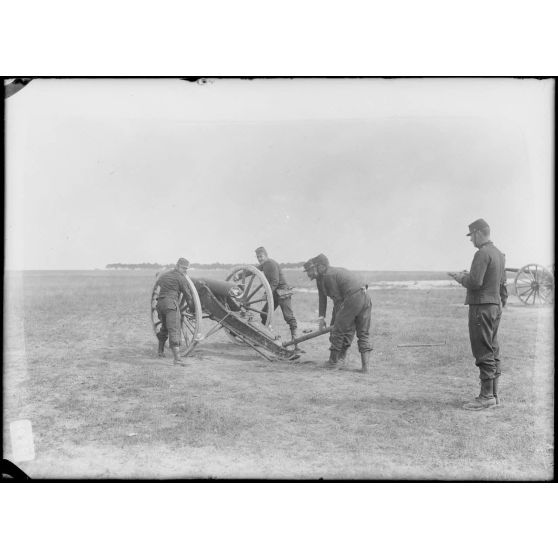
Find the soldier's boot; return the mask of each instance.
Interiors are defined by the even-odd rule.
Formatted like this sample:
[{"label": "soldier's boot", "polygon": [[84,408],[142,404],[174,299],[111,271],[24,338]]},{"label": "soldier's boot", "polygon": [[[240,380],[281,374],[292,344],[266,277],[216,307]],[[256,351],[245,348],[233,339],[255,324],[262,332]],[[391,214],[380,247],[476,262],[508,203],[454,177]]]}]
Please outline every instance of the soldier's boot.
[{"label": "soldier's boot", "polygon": [[173,364],[175,365],[186,366],[186,364],[182,359],[180,356],[179,351],[179,347],[177,346],[172,346],[171,348],[172,350],[174,359]]},{"label": "soldier's boot", "polygon": [[338,368],[339,352],[338,350],[331,349],[333,350],[330,350],[330,355],[329,360],[325,362],[324,367],[329,368]]},{"label": "soldier's boot", "polygon": [[370,356],[371,352],[370,351],[366,351],[361,353],[361,372],[366,374],[370,372]]},{"label": "soldier's boot", "polygon": [[496,400],[494,396],[494,383],[492,379],[483,379],[481,382],[481,390],[479,396],[473,399],[474,400],[463,405],[463,409],[476,411],[483,410],[496,406]]},{"label": "soldier's boot", "polygon": [[500,405],[500,399],[498,393],[498,388],[499,380],[500,376],[496,376],[493,381],[493,393],[496,405]]},{"label": "soldier's boot", "polygon": [[339,351],[338,360],[338,365],[340,366],[344,366],[346,362],[346,356],[348,348],[349,347],[345,347]]},{"label": "soldier's boot", "polygon": [[[291,328],[291,340],[293,340],[293,341],[297,338],[298,334],[296,326],[295,328]],[[299,348],[298,344],[295,344],[294,347],[294,351],[297,353],[301,353],[306,352]]]},{"label": "soldier's boot", "polygon": [[158,356],[160,357],[164,357],[164,351],[166,340],[165,338],[158,337]]}]

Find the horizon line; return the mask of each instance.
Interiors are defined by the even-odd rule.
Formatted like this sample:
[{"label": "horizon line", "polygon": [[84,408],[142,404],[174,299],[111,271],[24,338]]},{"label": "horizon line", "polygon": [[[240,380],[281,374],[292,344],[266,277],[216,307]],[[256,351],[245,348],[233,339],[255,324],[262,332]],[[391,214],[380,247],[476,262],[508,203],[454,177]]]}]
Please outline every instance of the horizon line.
[{"label": "horizon line", "polygon": [[[151,271],[155,269],[161,269],[167,266],[161,266],[161,268],[129,268],[111,269],[95,267],[91,268],[16,268],[4,268],[4,272],[46,271],[105,271],[109,272],[116,271]],[[426,272],[447,272],[447,269],[419,269],[415,268],[397,269],[356,269],[346,268],[355,271],[365,271],[388,272],[407,272],[411,271]],[[189,270],[212,270],[230,268],[242,265],[256,265],[254,264],[230,264],[232,265],[223,264],[223,266],[211,268],[210,267],[202,268],[190,267]],[[299,269],[303,271],[302,267],[289,267],[285,269]]]}]

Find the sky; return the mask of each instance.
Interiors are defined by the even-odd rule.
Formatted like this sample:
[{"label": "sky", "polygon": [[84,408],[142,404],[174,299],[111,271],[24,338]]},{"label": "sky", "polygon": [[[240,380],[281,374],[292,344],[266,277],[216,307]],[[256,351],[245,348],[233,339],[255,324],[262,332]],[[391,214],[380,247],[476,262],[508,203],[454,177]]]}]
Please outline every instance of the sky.
[{"label": "sky", "polygon": [[529,263],[552,264],[554,244],[553,79],[348,79],[210,80],[194,83],[173,79],[37,79],[6,101],[6,188],[6,269],[96,269],[111,263],[172,262],[181,256],[198,263],[255,263],[254,249],[262,244],[277,262],[299,262],[324,252],[333,265],[362,270],[458,270],[468,268],[475,251],[467,236],[468,224],[482,216],[491,225],[493,242],[506,254],[508,267],[520,267]]}]

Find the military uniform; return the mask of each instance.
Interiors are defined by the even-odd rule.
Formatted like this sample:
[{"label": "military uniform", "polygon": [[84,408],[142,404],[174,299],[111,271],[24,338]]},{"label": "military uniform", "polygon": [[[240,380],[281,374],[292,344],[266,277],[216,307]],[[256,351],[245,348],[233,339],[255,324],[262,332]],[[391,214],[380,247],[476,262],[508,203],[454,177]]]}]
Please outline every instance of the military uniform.
[{"label": "military uniform", "polygon": [[[284,277],[284,275],[279,265],[275,260],[269,258],[262,264],[256,267],[263,272],[270,285],[273,294],[274,310],[280,305],[285,322],[289,325],[291,332],[295,332],[297,328],[297,322],[292,309],[291,300],[290,289]],[[267,304],[261,309],[264,313],[261,317],[263,323],[265,323],[269,306]],[[287,293],[281,296],[277,291]]]},{"label": "military uniform", "polygon": [[481,386],[480,394],[472,401],[465,404],[463,408],[469,410],[483,410],[499,404],[498,389],[499,379],[501,374],[500,349],[498,341],[498,331],[502,314],[502,307],[506,304],[507,296],[505,262],[505,256],[490,240],[490,227],[484,219],[478,219],[469,225],[469,235],[477,249],[469,272],[451,273],[449,274],[467,289],[465,304],[469,306],[468,326],[471,348],[479,374]]},{"label": "military uniform", "polygon": [[176,269],[162,273],[155,283],[160,287],[156,309],[162,325],[158,335],[159,340],[164,344],[168,337],[170,347],[179,347],[181,336],[181,318],[179,306],[179,299],[181,293],[189,299],[190,295],[188,284],[182,273]]},{"label": "military uniform", "polygon": [[497,334],[502,313],[502,301],[501,292],[506,280],[505,267],[505,255],[489,241],[480,246],[474,257],[471,267],[470,272],[463,277],[462,284],[467,290],[465,305],[469,305],[469,317],[468,324],[471,347],[476,365],[479,369],[481,380],[494,379],[501,374],[499,353],[500,352]]},{"label": "military uniform", "polygon": [[366,289],[355,275],[346,269],[338,267],[328,267],[326,272],[317,278],[317,282],[319,301],[319,316],[325,316],[327,308],[327,297],[332,298],[334,305],[332,313],[332,321],[333,329],[330,335],[331,351],[337,351],[343,354],[351,345],[355,332],[358,340],[358,348],[360,353],[365,353],[371,351],[370,333],[372,302]]}]

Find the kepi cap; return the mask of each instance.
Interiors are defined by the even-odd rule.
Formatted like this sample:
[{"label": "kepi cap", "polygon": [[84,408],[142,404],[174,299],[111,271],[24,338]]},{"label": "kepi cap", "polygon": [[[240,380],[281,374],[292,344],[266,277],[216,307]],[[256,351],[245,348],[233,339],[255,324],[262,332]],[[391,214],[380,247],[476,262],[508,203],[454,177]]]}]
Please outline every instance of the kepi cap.
[{"label": "kepi cap", "polygon": [[313,258],[315,265],[325,265],[323,266],[329,267],[329,261],[327,257],[323,254],[322,253],[317,256]]},{"label": "kepi cap", "polygon": [[187,259],[180,257],[182,258],[179,258],[176,265],[179,266],[184,266],[188,267],[189,266],[189,262]]},{"label": "kepi cap", "polygon": [[469,228],[469,233],[465,236],[471,236],[471,234],[485,228],[489,228],[489,227],[488,223],[483,219],[481,218],[476,220],[468,226]]}]

